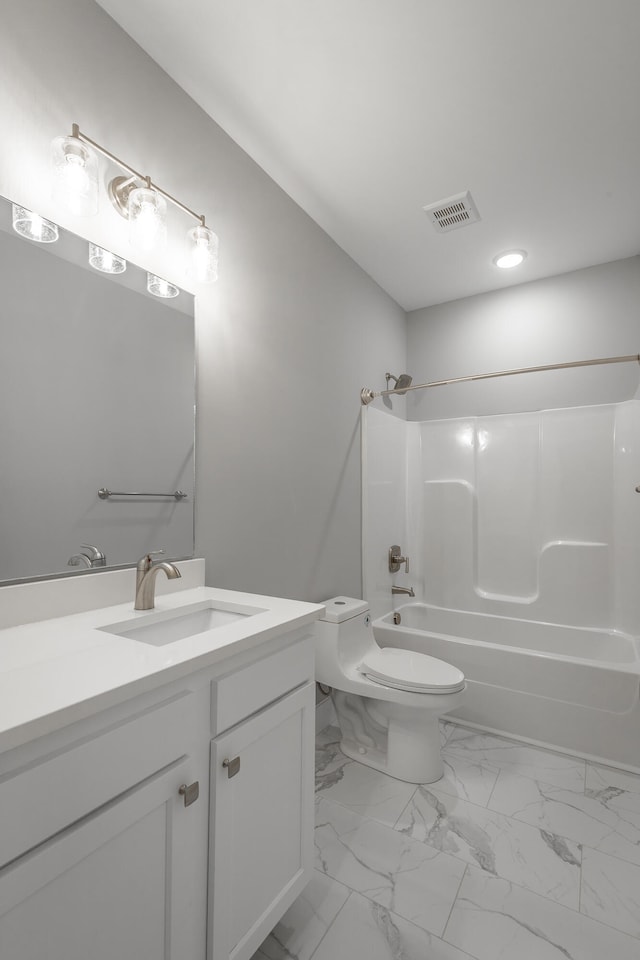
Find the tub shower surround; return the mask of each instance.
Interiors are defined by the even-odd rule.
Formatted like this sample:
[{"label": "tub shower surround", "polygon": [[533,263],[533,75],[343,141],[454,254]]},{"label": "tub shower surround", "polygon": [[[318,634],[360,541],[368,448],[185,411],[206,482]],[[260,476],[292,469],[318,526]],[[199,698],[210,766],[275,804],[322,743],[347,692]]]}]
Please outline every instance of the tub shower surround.
[{"label": "tub shower surround", "polygon": [[415,788],[350,760],[340,754],[338,728],[326,728],[316,739],[316,872],[309,886],[258,951],[253,960],[348,960],[357,955],[374,960],[550,960],[600,960],[608,955],[620,960],[636,960],[640,953],[640,776],[447,723],[440,725],[446,774],[437,784]]},{"label": "tub shower surround", "polygon": [[[464,671],[468,684],[465,702],[456,715],[461,720],[638,770],[640,765],[638,684],[640,680],[640,590],[640,496],[636,491],[640,477],[640,402],[634,399],[623,403],[493,417],[408,423],[373,409],[363,412],[363,520],[365,596],[371,604],[378,643],[418,650],[450,662]],[[399,543],[411,560],[411,575],[388,573],[387,554],[391,543]],[[391,582],[414,587],[417,602],[407,605],[393,599],[403,623],[392,624]]]}]

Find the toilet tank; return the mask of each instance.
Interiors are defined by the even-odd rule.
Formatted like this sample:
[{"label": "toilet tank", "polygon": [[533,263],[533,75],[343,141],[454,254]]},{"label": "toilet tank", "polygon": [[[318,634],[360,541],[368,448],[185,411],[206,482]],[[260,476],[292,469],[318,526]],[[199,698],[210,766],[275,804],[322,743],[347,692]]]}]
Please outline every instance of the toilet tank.
[{"label": "toilet tank", "polygon": [[359,664],[368,651],[376,646],[372,629],[368,603],[358,599],[340,596],[325,601],[326,613],[315,624],[316,681],[339,689],[346,670]]}]

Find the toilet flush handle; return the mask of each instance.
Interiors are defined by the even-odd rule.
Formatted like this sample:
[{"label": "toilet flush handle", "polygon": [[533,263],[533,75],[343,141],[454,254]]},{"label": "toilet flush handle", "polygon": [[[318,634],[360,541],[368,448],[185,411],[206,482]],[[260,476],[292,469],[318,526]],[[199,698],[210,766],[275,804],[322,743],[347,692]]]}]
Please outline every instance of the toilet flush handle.
[{"label": "toilet flush handle", "polygon": [[409,574],[409,557],[402,556],[402,551],[400,545],[393,545],[389,548],[388,559],[388,564],[389,572],[394,573],[399,572],[401,564],[405,564],[405,572]]}]

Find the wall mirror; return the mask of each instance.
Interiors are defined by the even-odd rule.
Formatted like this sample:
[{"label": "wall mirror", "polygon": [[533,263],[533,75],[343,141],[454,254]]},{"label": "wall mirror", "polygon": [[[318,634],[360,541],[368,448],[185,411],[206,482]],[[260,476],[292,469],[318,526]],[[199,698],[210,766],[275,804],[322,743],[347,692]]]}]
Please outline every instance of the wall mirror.
[{"label": "wall mirror", "polygon": [[13,230],[11,201],[0,198],[0,261],[2,268],[0,331],[0,583],[88,572],[134,563],[145,551],[163,548],[167,557],[181,560],[194,555],[194,427],[195,405],[193,296],[181,290],[174,299],[161,299],[147,292],[147,272],[129,263],[121,274],[102,273],[89,265],[89,242],[60,229],[57,242],[43,243],[27,239]]}]

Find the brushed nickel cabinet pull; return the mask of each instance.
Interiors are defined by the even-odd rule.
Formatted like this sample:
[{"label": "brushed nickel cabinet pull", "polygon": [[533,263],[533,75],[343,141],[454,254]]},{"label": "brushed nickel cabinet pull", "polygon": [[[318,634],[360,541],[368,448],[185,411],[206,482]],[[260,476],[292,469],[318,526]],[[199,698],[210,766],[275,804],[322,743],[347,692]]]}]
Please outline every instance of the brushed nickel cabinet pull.
[{"label": "brushed nickel cabinet pull", "polygon": [[222,766],[227,769],[228,778],[232,778],[239,772],[240,768],[240,757],[238,756],[232,759],[224,759]]},{"label": "brushed nickel cabinet pull", "polygon": [[184,806],[186,807],[194,803],[199,797],[199,781],[195,781],[188,785],[183,783],[179,788],[179,793],[184,799]]}]

